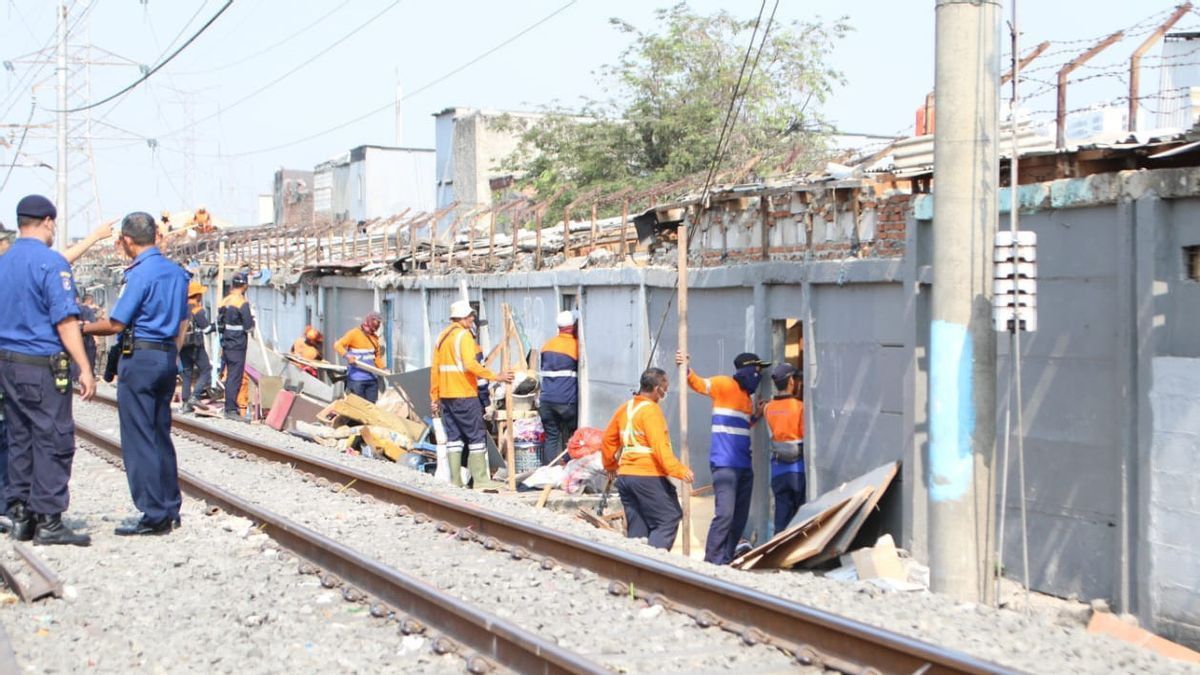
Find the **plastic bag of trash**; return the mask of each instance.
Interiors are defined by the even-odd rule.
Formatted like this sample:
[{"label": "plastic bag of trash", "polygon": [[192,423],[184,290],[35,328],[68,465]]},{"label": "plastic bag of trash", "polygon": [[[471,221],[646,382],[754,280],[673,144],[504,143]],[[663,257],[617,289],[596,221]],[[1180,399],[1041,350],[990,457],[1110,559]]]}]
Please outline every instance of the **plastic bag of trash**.
[{"label": "plastic bag of trash", "polygon": [[565,467],[566,476],[563,485],[563,490],[569,494],[578,494],[584,492],[598,493],[602,491],[606,482],[607,474],[604,470],[601,454],[593,453],[583,457],[571,460]]},{"label": "plastic bag of trash", "polygon": [[545,436],[544,428],[540,417],[532,417],[528,418],[517,418],[513,422],[514,441],[518,443],[540,443],[544,442]]},{"label": "plastic bag of trash", "polygon": [[540,467],[521,483],[530,488],[539,488],[548,485],[562,485],[566,476],[566,469],[562,465],[546,466]]},{"label": "plastic bag of trash", "polygon": [[568,453],[572,459],[577,459],[600,451],[603,443],[603,431],[597,428],[587,427],[581,427],[576,430],[569,440],[567,446]]}]

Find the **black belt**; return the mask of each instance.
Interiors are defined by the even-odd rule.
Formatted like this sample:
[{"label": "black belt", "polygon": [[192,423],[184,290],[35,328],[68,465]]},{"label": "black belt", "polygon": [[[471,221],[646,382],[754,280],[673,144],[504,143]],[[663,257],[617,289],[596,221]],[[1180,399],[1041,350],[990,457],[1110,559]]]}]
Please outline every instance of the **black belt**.
[{"label": "black belt", "polygon": [[52,357],[48,356],[33,356],[5,350],[0,350],[0,360],[8,361],[16,363],[39,366],[49,366]]},{"label": "black belt", "polygon": [[135,340],[133,343],[133,350],[144,349],[148,349],[166,352],[175,351],[175,343],[173,342],[166,343],[162,342],[152,341]]}]

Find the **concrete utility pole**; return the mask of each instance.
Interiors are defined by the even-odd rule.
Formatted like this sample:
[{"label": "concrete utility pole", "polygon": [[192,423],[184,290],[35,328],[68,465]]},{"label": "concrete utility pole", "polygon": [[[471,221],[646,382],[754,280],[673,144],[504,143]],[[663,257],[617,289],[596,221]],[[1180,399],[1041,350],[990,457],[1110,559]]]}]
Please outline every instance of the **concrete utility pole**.
[{"label": "concrete utility pole", "polygon": [[68,241],[68,220],[67,205],[68,188],[67,107],[67,76],[68,72],[67,57],[67,7],[65,2],[59,4],[57,27],[57,63],[56,67],[58,110],[56,114],[57,122],[57,189],[55,203],[57,211],[57,220],[56,245],[59,251],[65,251]]},{"label": "concrete utility pole", "polygon": [[996,0],[936,0],[935,105],[937,115],[934,149],[933,276],[930,343],[929,550],[932,590],[963,600],[982,601],[988,591],[986,561],[991,519],[988,479],[995,442],[995,338],[991,323],[992,246],[998,213],[998,102],[1000,67],[999,30],[1000,6]]}]

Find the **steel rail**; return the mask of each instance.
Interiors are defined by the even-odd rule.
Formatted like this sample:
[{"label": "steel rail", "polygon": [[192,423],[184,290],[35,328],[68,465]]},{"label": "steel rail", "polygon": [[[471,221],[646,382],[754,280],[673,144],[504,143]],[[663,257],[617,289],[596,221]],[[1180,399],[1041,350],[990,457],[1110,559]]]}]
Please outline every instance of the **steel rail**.
[{"label": "steel rail", "polygon": [[[424,632],[425,624],[451,638],[437,637],[433,648],[440,653],[457,651],[457,640],[478,654],[464,654],[470,672],[487,672],[491,665],[479,659],[479,654],[517,672],[547,673],[608,673],[608,669],[585,657],[565,649],[512,623],[464,602],[396,569],[383,564],[329,538],[227,491],[180,468],[179,481],[184,491],[226,511],[252,520],[280,545],[326,571],[328,583],[338,586],[342,581],[378,599],[397,612],[414,618],[403,623],[406,632]],[[77,422],[76,435],[116,457],[121,457],[120,442],[101,431]]]},{"label": "steel rail", "polygon": [[[792,652],[802,664],[815,664],[846,673],[987,673],[1014,672],[1010,668],[867,624],[640,555],[616,549],[566,533],[417,488],[301,452],[271,446],[176,414],[173,419],[178,431],[214,445],[222,445],[270,461],[290,465],[294,470],[354,489],[383,502],[404,507],[469,533],[494,549],[501,541],[517,552],[537,554],[565,564],[583,568],[614,581],[613,593],[631,593],[693,615],[701,625],[714,625],[740,634],[744,641],[769,643]],[[98,395],[94,401],[115,405],[112,399]]]}]

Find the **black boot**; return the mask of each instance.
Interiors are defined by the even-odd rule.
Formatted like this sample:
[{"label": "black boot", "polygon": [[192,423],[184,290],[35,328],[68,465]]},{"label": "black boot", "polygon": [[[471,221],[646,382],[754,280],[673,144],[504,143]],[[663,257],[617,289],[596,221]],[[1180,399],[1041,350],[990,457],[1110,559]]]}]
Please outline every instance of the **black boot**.
[{"label": "black boot", "polygon": [[185,399],[182,403],[180,410],[180,414],[185,414],[193,412],[195,407],[195,399]]},{"label": "black boot", "polygon": [[61,514],[36,514],[36,531],[33,538],[33,543],[37,545],[64,545],[89,546],[91,542],[90,535],[75,532],[67,527],[62,521]]},{"label": "black boot", "polygon": [[8,517],[11,522],[10,536],[19,541],[31,541],[34,535],[35,525],[33,514],[29,511],[27,506],[22,502],[17,501],[10,504],[8,510]]}]

